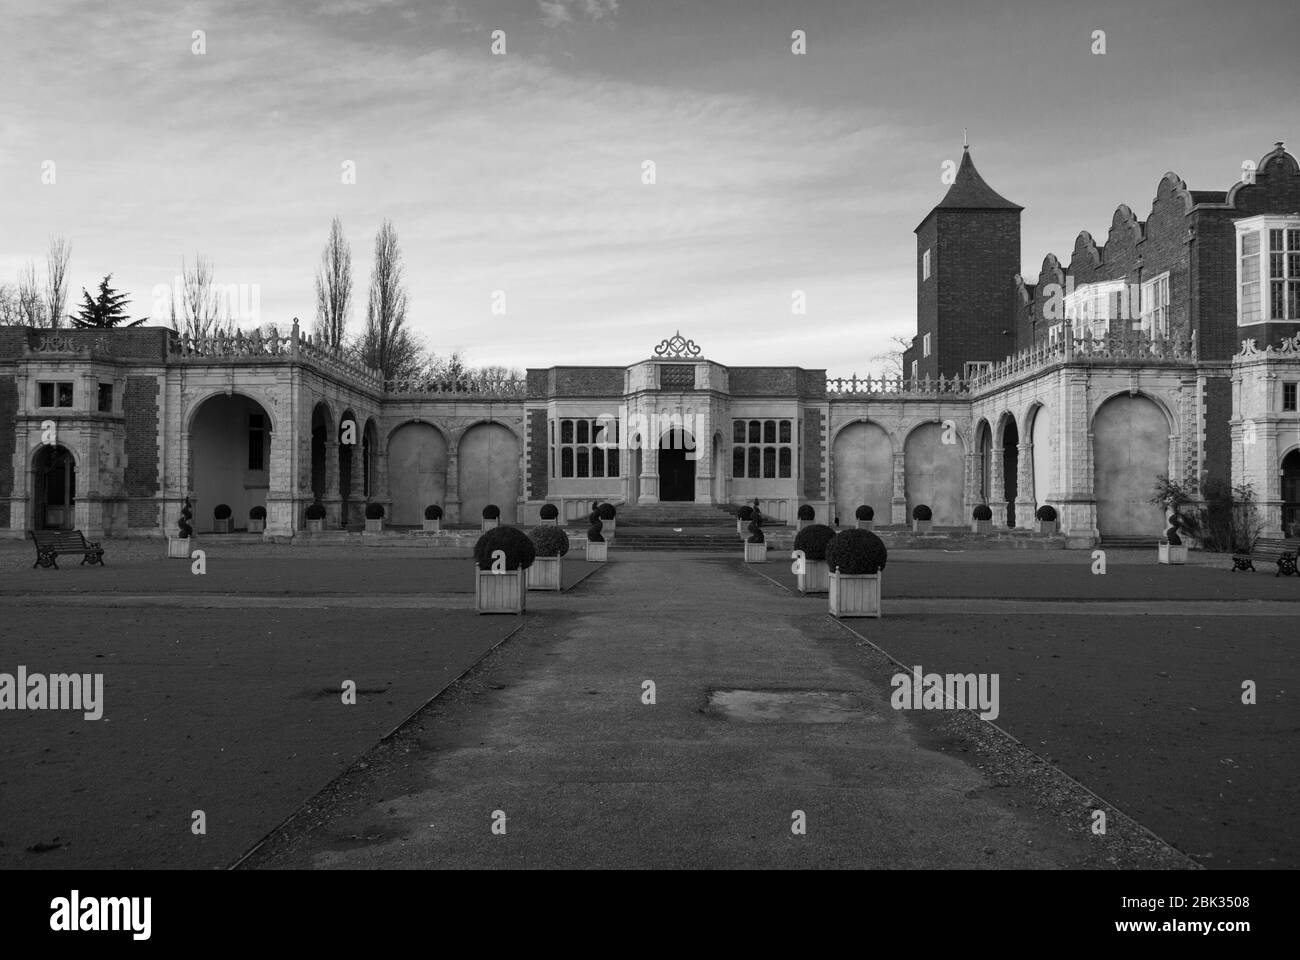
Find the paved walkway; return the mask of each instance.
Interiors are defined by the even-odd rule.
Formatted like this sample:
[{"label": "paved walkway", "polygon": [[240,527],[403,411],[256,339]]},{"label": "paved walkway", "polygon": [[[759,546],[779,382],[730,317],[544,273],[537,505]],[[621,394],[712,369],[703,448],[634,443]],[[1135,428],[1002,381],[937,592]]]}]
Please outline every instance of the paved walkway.
[{"label": "paved walkway", "polygon": [[[484,663],[470,683],[451,690],[400,735],[396,744],[320,799],[247,862],[262,867],[663,867],[1046,868],[1097,864],[1099,843],[1085,829],[1090,797],[1080,791],[1063,818],[1027,803],[1016,785],[936,748],[909,715],[891,710],[881,679],[894,669],[830,619],[722,559],[642,554],[633,562],[616,562],[562,601],[530,611],[527,628]],[[1164,865],[1187,865],[1178,855],[1144,837]],[[642,704],[644,681],[654,681],[657,703]],[[791,832],[795,810],[806,815],[806,835]],[[492,831],[494,811],[505,813],[505,835]]]}]

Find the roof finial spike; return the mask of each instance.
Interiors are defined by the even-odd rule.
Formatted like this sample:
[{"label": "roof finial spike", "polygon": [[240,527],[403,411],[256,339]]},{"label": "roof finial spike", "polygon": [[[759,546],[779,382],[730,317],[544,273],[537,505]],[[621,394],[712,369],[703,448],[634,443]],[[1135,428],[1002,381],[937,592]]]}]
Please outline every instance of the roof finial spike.
[{"label": "roof finial spike", "polygon": [[963,146],[964,150],[968,150],[969,148],[967,133],[967,128],[963,127]]}]

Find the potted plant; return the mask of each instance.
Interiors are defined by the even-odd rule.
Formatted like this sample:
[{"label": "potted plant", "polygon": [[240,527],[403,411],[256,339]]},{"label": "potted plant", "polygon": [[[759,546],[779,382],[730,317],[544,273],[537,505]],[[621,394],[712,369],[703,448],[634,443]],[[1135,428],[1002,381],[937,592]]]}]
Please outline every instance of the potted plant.
[{"label": "potted plant", "polygon": [[597,510],[593,510],[590,515],[587,535],[586,558],[588,562],[605,562],[607,558],[608,545],[602,533],[602,521]]},{"label": "potted plant", "polygon": [[931,531],[932,525],[932,512],[930,506],[923,504],[919,504],[912,510],[913,522],[913,533],[927,533]]},{"label": "potted plant", "polygon": [[807,525],[813,522],[815,518],[815,510],[810,504],[804,504],[799,506],[797,513],[797,530],[801,530]]},{"label": "potted plant", "polygon": [[178,536],[168,538],[168,558],[190,559],[190,543],[193,532],[192,523],[192,506],[188,497],[184,502],[177,524],[178,530]]},{"label": "potted plant", "polygon": [[562,559],[568,552],[570,545],[568,536],[562,528],[554,525],[543,525],[533,529],[529,535],[535,550],[535,560],[526,573],[527,589],[559,592],[562,588]]},{"label": "potted plant", "polygon": [[1158,561],[1163,564],[1173,564],[1177,565],[1186,564],[1187,560],[1188,548],[1183,542],[1179,534],[1181,526],[1181,516],[1174,506],[1166,505],[1170,512],[1167,517],[1167,525],[1164,538],[1158,543]]},{"label": "potted plant", "polygon": [[366,504],[365,509],[365,533],[379,533],[383,531],[383,520],[385,512],[383,504],[379,503],[371,502]]},{"label": "potted plant", "polygon": [[230,519],[232,515],[232,510],[227,504],[218,504],[214,510],[214,532],[220,534],[230,533]]},{"label": "potted plant", "polygon": [[869,530],[873,530],[874,511],[872,507],[868,505],[859,505],[855,510],[855,525],[857,529]]},{"label": "potted plant", "polygon": [[540,509],[539,513],[542,523],[554,526],[558,526],[558,518],[559,512],[557,507],[551,503],[544,503]]},{"label": "potted plant", "polygon": [[616,509],[611,503],[605,502],[598,505],[597,511],[602,522],[602,530],[603,534],[611,537],[615,534],[616,528]]},{"label": "potted plant", "polygon": [[744,545],[744,559],[746,563],[766,562],[766,551],[767,547],[762,529],[763,518],[761,512],[755,507],[748,525],[749,535]]},{"label": "potted plant", "polygon": [[438,505],[427,505],[424,511],[423,528],[423,532],[430,532],[435,533],[440,532],[440,522],[443,515],[443,509]]},{"label": "potted plant", "polygon": [[308,506],[306,510],[306,518],[308,531],[312,533],[321,533],[323,530],[323,523],[326,516],[326,509],[319,501],[315,501]]},{"label": "potted plant", "polygon": [[535,550],[532,540],[519,529],[509,526],[498,526],[484,532],[474,545],[476,609],[479,613],[506,613],[523,614],[526,604],[525,572],[534,562]]},{"label": "potted plant", "polygon": [[1056,510],[1052,506],[1044,504],[1036,510],[1037,529],[1039,533],[1053,535],[1058,532],[1058,518]]},{"label": "potted plant", "polygon": [[976,533],[987,534],[992,533],[992,512],[990,507],[986,504],[979,504],[974,509],[972,514],[973,520],[972,530]]},{"label": "potted plant", "polygon": [[500,527],[500,508],[494,504],[488,504],[482,510],[482,529],[485,531]]},{"label": "potted plant", "polygon": [[257,505],[250,509],[248,520],[248,532],[253,533],[260,533],[265,531],[265,524],[267,512],[265,506]]},{"label": "potted plant", "polygon": [[797,532],[794,542],[794,550],[803,556],[796,556],[795,570],[798,588],[801,593],[824,593],[829,591],[829,572],[826,561],[826,551],[830,541],[835,535],[835,531],[828,525],[812,523],[807,525]]},{"label": "potted plant", "polygon": [[829,612],[838,618],[857,617],[878,617],[882,615],[881,602],[884,570],[887,558],[887,550],[882,540],[871,531],[850,529],[837,532],[826,548],[826,557],[829,574]]},{"label": "potted plant", "polygon": [[754,512],[754,508],[745,504],[739,508],[737,512],[737,533],[743,543],[746,537],[745,528],[752,519]]}]

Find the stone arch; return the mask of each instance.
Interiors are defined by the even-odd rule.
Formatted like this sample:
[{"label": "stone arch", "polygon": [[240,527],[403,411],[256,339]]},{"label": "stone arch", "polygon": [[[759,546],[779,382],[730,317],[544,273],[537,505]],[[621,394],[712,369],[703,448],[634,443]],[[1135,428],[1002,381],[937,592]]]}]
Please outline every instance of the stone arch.
[{"label": "stone arch", "polygon": [[1298,531],[1297,527],[1300,523],[1300,445],[1293,444],[1278,457],[1279,493],[1281,501],[1281,527],[1285,536],[1296,536]]},{"label": "stone arch", "polygon": [[329,470],[328,459],[328,443],[334,439],[336,434],[336,422],[331,408],[327,401],[319,398],[312,406],[310,417],[310,486],[315,500],[323,500],[327,495]]},{"label": "stone arch", "polygon": [[520,437],[508,424],[493,419],[474,423],[461,432],[458,441],[458,485],[461,501],[461,521],[473,522],[481,517],[481,509],[491,502],[501,509],[501,523],[507,524],[516,522],[521,479],[520,468]]},{"label": "stone arch", "polygon": [[999,416],[994,429],[995,444],[1001,448],[1000,466],[1002,481],[1001,496],[996,504],[989,504],[994,512],[994,522],[1002,521],[1001,511],[1005,509],[1006,526],[1014,528],[1019,522],[1027,522],[1027,518],[1016,518],[1015,503],[1020,497],[1019,445],[1020,439],[1020,426],[1013,413],[1005,409]]},{"label": "stone arch", "polygon": [[977,460],[977,495],[980,502],[987,504],[991,497],[991,474],[993,439],[992,426],[986,417],[981,417],[976,424],[974,432],[974,441]]},{"label": "stone arch", "polygon": [[389,515],[393,524],[399,526],[415,526],[421,524],[425,507],[431,505],[445,506],[450,446],[445,433],[438,425],[427,421],[413,419],[402,422],[389,431],[387,446],[388,494],[391,504]]},{"label": "stone arch", "polygon": [[852,522],[858,505],[870,505],[876,513],[877,524],[889,524],[892,512],[894,461],[894,440],[886,429],[876,421],[861,418],[839,426],[831,441],[835,510],[843,523]]},{"label": "stone arch", "polygon": [[252,389],[231,390],[223,388],[204,392],[191,400],[184,418],[184,432],[192,435],[195,420],[199,411],[205,403],[215,397],[228,396],[242,396],[261,406],[266,419],[267,430],[274,434],[279,428],[279,420],[273,400]]},{"label": "stone arch", "polygon": [[[349,407],[341,413],[336,436],[338,443],[338,466],[339,492],[343,502],[342,513],[345,523],[350,513],[350,504],[356,500],[359,492],[353,489],[354,466],[358,456],[357,452],[361,441],[361,427],[353,410]],[[349,422],[353,423],[351,437],[354,442],[350,444],[345,442],[349,437],[346,427]]]},{"label": "stone arch", "polygon": [[33,446],[29,454],[28,467],[30,482],[30,530],[54,529],[71,529],[77,526],[76,507],[79,465],[83,462],[75,444],[60,440],[54,443],[40,443]]},{"label": "stone arch", "polygon": [[[1048,502],[1049,495],[1055,491],[1056,481],[1052,474],[1053,457],[1052,448],[1056,434],[1049,409],[1040,399],[1036,398],[1028,405],[1020,420],[1024,425],[1024,435],[1032,445],[1031,450],[1030,489],[1022,492],[1021,500],[1032,500],[1035,510]],[[1030,518],[1022,518],[1026,524]]]},{"label": "stone arch", "polygon": [[915,425],[907,432],[904,442],[905,491],[907,515],[910,521],[912,508],[923,503],[931,507],[934,525],[962,526],[965,522],[965,499],[964,488],[966,440],[958,432],[954,443],[943,443],[944,429],[942,420],[932,419]]},{"label": "stone arch", "polygon": [[1160,536],[1164,528],[1163,510],[1150,502],[1158,475],[1168,473],[1170,435],[1168,411],[1153,397],[1144,393],[1115,393],[1102,401],[1093,416],[1090,431],[1092,438],[1094,470],[1093,492],[1097,507],[1097,525],[1100,536]]},{"label": "stone arch", "polygon": [[257,506],[265,507],[271,483],[271,439],[275,424],[265,405],[249,394],[222,392],[207,396],[192,412],[189,431],[188,486],[193,494],[194,509],[193,526],[197,533],[212,532],[215,506],[224,503],[232,508],[230,530],[246,528],[249,510]]}]

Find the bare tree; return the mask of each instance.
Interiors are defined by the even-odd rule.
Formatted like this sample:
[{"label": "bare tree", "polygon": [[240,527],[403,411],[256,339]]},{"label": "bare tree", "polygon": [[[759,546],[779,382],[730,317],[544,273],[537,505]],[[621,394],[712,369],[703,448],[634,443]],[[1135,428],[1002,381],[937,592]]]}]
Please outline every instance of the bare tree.
[{"label": "bare tree", "polygon": [[891,348],[871,358],[871,363],[880,363],[880,375],[886,378],[898,378],[904,376],[903,359],[905,351],[911,348],[913,339],[912,337],[897,335],[890,336]]},{"label": "bare tree", "polygon": [[47,272],[45,290],[45,305],[49,324],[52,329],[58,329],[63,321],[67,298],[67,269],[71,252],[71,246],[65,238],[58,236],[51,238],[47,254]]},{"label": "bare tree", "polygon": [[427,369],[428,360],[424,344],[406,328],[407,296],[402,277],[401,255],[396,230],[386,218],[376,236],[374,262],[371,276],[365,328],[356,345],[356,354],[363,363],[381,371],[385,379],[404,379],[421,377]]},{"label": "bare tree", "polygon": [[204,337],[234,333],[235,325],[229,314],[228,305],[214,288],[212,263],[201,254],[196,254],[195,264],[191,269],[182,258],[182,290],[179,318],[173,289],[171,308],[171,326],[179,333],[194,337]]},{"label": "bare tree", "polygon": [[317,311],[316,328],[333,348],[342,348],[345,329],[351,309],[353,283],[352,279],[350,246],[345,239],[340,219],[336,216],[332,222],[329,237],[321,256],[321,265],[316,277]]},{"label": "bare tree", "polygon": [[24,323],[24,316],[21,309],[18,289],[13,283],[0,283],[0,325],[18,325]]},{"label": "bare tree", "polygon": [[29,260],[25,267],[20,269],[18,283],[19,308],[25,324],[35,327],[45,326],[45,308],[42,296],[41,286],[38,279],[35,263]]}]

